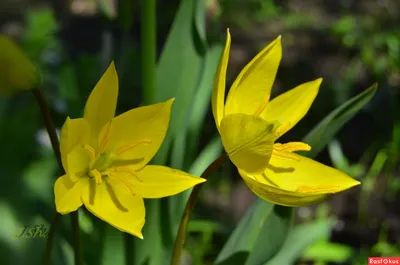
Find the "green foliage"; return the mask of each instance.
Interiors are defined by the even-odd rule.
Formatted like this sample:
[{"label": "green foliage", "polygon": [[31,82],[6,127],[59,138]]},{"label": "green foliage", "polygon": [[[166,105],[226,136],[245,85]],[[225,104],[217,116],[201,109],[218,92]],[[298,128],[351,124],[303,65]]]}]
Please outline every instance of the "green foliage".
[{"label": "green foliage", "polygon": [[[394,126],[391,140],[366,163],[362,160],[356,163],[346,155],[346,146],[335,136],[378,93],[376,84],[350,99],[348,87],[353,87],[364,64],[368,65],[377,79],[387,75],[393,83],[400,68],[399,29],[384,28],[380,30],[368,16],[359,17],[352,13],[344,15],[332,23],[320,22],[318,16],[306,16],[300,12],[288,12],[286,7],[270,1],[206,1],[180,0],[165,42],[161,33],[156,35],[161,50],[156,69],[156,90],[151,102],[156,103],[175,97],[168,135],[153,163],[167,165],[198,175],[224,151],[210,113],[210,99],[214,75],[222,49],[223,30],[218,30],[218,43],[209,36],[215,29],[236,26],[244,30],[253,28],[252,20],[279,28],[302,31],[325,30],[324,37],[331,37],[348,51],[358,50],[360,54],[348,62],[350,68],[345,77],[330,82],[330,87],[339,88],[333,96],[343,103],[330,113],[308,133],[304,140],[313,147],[306,155],[315,159],[326,146],[334,166],[362,181],[358,210],[361,224],[368,213],[365,208],[381,173],[387,175],[385,197],[394,201],[400,190],[400,183],[395,173],[400,157],[400,126]],[[399,255],[399,249],[382,236],[375,245],[364,253],[359,253],[347,245],[330,242],[330,232],[335,224],[334,218],[328,217],[329,204],[320,205],[321,216],[295,225],[295,209],[278,206],[256,199],[233,229],[226,222],[211,220],[203,213],[195,212],[190,222],[187,241],[191,247],[187,249],[193,260],[193,264],[240,265],[290,265],[300,261],[332,262],[341,263],[354,259],[362,265],[368,255]],[[140,50],[136,44],[136,36],[129,35],[135,30],[136,3],[124,0],[116,10],[110,1],[101,1],[100,11],[108,18],[114,18],[114,11],[118,12],[116,20],[108,19],[100,22],[101,49],[89,52],[78,52],[76,57],[69,56],[66,42],[60,37],[65,25],[56,20],[50,7],[27,12],[23,46],[30,58],[37,63],[44,77],[43,84],[57,127],[61,126],[67,116],[76,117],[81,114],[87,95],[111,59],[116,60],[119,76],[122,108],[135,107],[141,104],[144,91],[140,91]],[[41,223],[49,226],[55,212],[53,186],[58,173],[56,162],[48,146],[39,143],[34,137],[43,126],[38,108],[28,96],[6,100],[0,99],[1,180],[5,183],[0,189],[0,209],[2,220],[0,228],[0,264],[41,264],[45,246],[45,240],[14,240],[16,231],[25,225]],[[125,264],[126,260],[132,261],[130,265],[168,265],[179,221],[191,190],[167,199],[146,201],[146,224],[143,232],[145,240],[135,239],[126,243],[127,235],[106,224],[84,211],[80,212],[80,225],[86,264],[114,265]],[[53,251],[53,265],[73,264],[72,236],[68,216],[63,216],[57,229]],[[221,16],[209,26],[207,22],[211,8],[222,11]],[[222,172],[217,172],[211,177],[232,187],[231,180]],[[231,12],[238,12],[232,17],[235,23],[225,20]],[[330,98],[318,99],[315,104],[330,102]],[[294,38],[286,31],[288,43]],[[121,38],[119,29],[112,33],[114,27],[121,27]],[[315,64],[314,58],[309,58],[310,64]],[[160,11],[157,15],[168,17]],[[199,205],[205,207],[200,200]]]}]

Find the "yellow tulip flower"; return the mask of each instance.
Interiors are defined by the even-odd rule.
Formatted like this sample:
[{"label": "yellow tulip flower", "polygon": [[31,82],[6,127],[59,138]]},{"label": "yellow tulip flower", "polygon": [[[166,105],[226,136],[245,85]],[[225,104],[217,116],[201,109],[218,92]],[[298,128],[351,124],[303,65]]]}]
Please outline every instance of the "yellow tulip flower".
[{"label": "yellow tulip flower", "polygon": [[56,209],[60,214],[65,214],[75,211],[83,205],[94,215],[122,231],[143,238],[141,230],[145,222],[145,210],[143,198],[159,198],[174,195],[206,180],[201,178],[192,176],[184,172],[164,166],[147,165],[157,152],[165,137],[168,127],[173,98],[165,102],[133,109],[114,117],[116,108],[118,93],[118,76],[113,62],[99,81],[90,95],[86,104],[83,118],[72,119],[68,118],[62,128],[60,135],[60,148],[63,166],[66,174],[58,178],[54,188]]},{"label": "yellow tulip flower", "polygon": [[285,206],[302,206],[314,203],[322,199],[324,195],[339,192],[352,187],[360,183],[342,172],[295,153],[295,151],[308,151],[312,148],[303,142],[275,143],[276,140],[296,125],[308,111],[317,94],[322,78],[302,84],[291,90],[269,101],[272,87],[282,55],[281,38],[280,36],[270,43],[245,66],[232,85],[224,104],[226,76],[230,47],[231,37],[228,29],[225,47],[221,57],[215,78],[212,99],[212,109],[217,128],[221,136],[225,150],[247,185],[255,194],[267,201]]},{"label": "yellow tulip flower", "polygon": [[0,35],[0,93],[4,95],[11,95],[17,92],[22,91],[26,91],[31,90],[37,86],[40,81],[40,77],[35,67],[25,56],[22,50],[9,38],[5,36]]}]

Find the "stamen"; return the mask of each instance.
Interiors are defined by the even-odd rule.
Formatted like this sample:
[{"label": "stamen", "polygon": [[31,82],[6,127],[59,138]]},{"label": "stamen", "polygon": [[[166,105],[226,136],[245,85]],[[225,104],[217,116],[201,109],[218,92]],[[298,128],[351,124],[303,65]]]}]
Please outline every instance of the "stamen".
[{"label": "stamen", "polygon": [[110,172],[106,175],[112,179],[113,179],[119,182],[123,185],[134,195],[136,195],[135,193],[130,186],[123,181],[117,174],[112,174],[114,173]]},{"label": "stamen", "polygon": [[111,121],[107,123],[106,128],[105,127],[106,132],[100,144],[99,149],[99,154],[102,154],[103,153],[108,142],[111,129],[111,125],[112,119]]},{"label": "stamen", "polygon": [[138,176],[136,172],[128,168],[116,167],[118,168],[113,168],[113,171],[127,173],[135,177],[139,182],[143,182]]},{"label": "stamen", "polygon": [[281,151],[291,152],[298,151],[310,151],[312,147],[307,144],[300,142],[290,142],[288,143],[282,144],[278,143],[274,144],[274,150]]},{"label": "stamen", "polygon": [[83,145],[82,146],[89,155],[90,158],[90,162],[94,162],[95,160],[95,150],[90,146],[85,144]]},{"label": "stamen", "polygon": [[298,192],[307,193],[319,192],[326,193],[332,193],[337,192],[340,188],[341,187],[337,185],[334,185],[330,186],[299,186],[296,191]]},{"label": "stamen", "polygon": [[296,155],[290,152],[286,152],[284,151],[282,152],[274,149],[272,152],[272,156],[274,156],[274,157],[282,159],[295,161],[299,161],[300,159],[295,156]]},{"label": "stamen", "polygon": [[96,169],[94,169],[90,171],[88,175],[90,176],[88,177],[94,177],[95,179],[96,184],[101,184],[102,182],[102,174]]},{"label": "stamen", "polygon": [[254,114],[255,116],[259,116],[262,111],[264,110],[267,105],[268,101],[265,102],[265,101],[261,103],[256,110]]},{"label": "stamen", "polygon": [[117,149],[116,154],[119,155],[120,155],[129,150],[135,147],[140,144],[149,144],[153,141],[149,140],[145,139],[145,140],[136,141],[122,146]]},{"label": "stamen", "polygon": [[291,125],[291,123],[289,122],[285,122],[287,123],[284,123],[276,129],[275,133],[277,137],[278,137],[282,135],[288,131]]}]

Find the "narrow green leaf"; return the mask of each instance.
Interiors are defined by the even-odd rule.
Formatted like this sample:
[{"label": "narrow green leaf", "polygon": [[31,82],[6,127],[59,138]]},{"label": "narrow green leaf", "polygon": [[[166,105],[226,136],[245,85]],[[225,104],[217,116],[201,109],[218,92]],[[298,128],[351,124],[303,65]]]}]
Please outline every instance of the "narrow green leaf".
[{"label": "narrow green leaf", "polygon": [[262,229],[259,232],[258,237],[249,255],[246,265],[261,265],[272,258],[279,250],[284,243],[292,227],[294,213],[293,208],[275,205],[272,212],[263,225]]},{"label": "narrow green leaf", "polygon": [[309,247],[305,252],[302,259],[319,261],[320,262],[331,262],[338,263],[342,264],[349,260],[353,254],[353,251],[351,247],[326,241],[319,241]]},{"label": "narrow green leaf", "polygon": [[325,118],[304,138],[303,142],[305,142],[312,146],[312,150],[303,154],[307,155],[309,157],[315,157],[332,139],[342,126],[346,123],[363,107],[368,103],[375,93],[378,84],[374,84],[369,88],[341,105],[333,111]]},{"label": "narrow green leaf", "polygon": [[[199,86],[191,105],[192,106],[189,112],[188,121],[182,129],[175,135],[172,153],[172,166],[177,168],[186,169],[183,163],[184,161],[191,164],[198,153],[198,145],[203,123],[209,108],[212,88],[214,75],[217,67],[220,55],[222,51],[222,46],[219,45],[212,48],[207,51],[204,60],[204,64],[202,68],[202,73]],[[174,213],[182,212],[184,208],[191,191],[191,189],[169,199],[170,203],[171,221],[176,227],[180,220],[180,216]],[[222,149],[222,144],[217,144],[211,147],[212,150],[210,152],[219,154],[211,160],[207,159],[203,162],[204,165],[203,170],[218,157]],[[190,173],[198,176],[203,172]],[[188,137],[189,141],[185,141]]]},{"label": "narrow green leaf", "polygon": [[[194,20],[194,14],[195,2],[192,0],[182,0],[172,25],[157,66],[156,75],[156,87],[152,102],[157,103],[175,97],[176,99],[172,108],[171,116],[168,133],[160,149],[151,163],[165,165],[166,166],[170,149],[172,144],[173,153],[170,166],[180,169],[183,163],[185,140],[185,127],[188,119],[191,106],[199,80],[204,60],[196,48]],[[175,204],[170,198],[160,200],[150,200],[146,202],[146,223],[143,233],[144,237],[150,240],[135,240],[135,264],[142,264],[157,265],[164,264],[168,257],[168,249],[172,247],[175,223],[178,219],[179,213],[175,212],[169,216],[166,214],[161,218],[161,208],[165,209],[167,204]]]},{"label": "narrow green leaf", "polygon": [[[223,150],[222,142],[218,134],[218,136],[212,139],[200,153],[196,159],[193,163],[188,171],[191,174],[195,176],[200,176],[205,169],[215,160],[220,156]],[[182,213],[188,199],[192,190],[193,189],[189,189],[175,196],[170,198],[170,215],[176,217],[174,225],[178,225],[182,215],[173,214],[175,213]]]},{"label": "narrow green leaf", "polygon": [[220,136],[218,135],[212,139],[200,153],[196,159],[193,163],[189,170],[189,173],[198,176],[215,160],[220,156],[223,150],[222,142]]},{"label": "narrow green leaf", "polygon": [[[140,265],[144,264],[153,265],[160,265],[165,263],[164,255],[167,250],[163,247],[161,229],[160,223],[163,219],[160,214],[160,200],[145,200],[146,214],[146,223],[143,229],[143,235],[144,239],[134,238],[134,264]],[[158,253],[155,256],[154,253]]]},{"label": "narrow green leaf", "polygon": [[206,5],[206,1],[202,0],[196,0],[195,17],[194,15],[195,21],[195,26],[201,42],[204,47],[208,46],[207,45],[206,40],[206,24],[205,17]]},{"label": "narrow green leaf", "polygon": [[268,219],[273,213],[274,205],[259,199],[254,203],[252,205],[241,220],[239,224],[236,228],[219,254],[215,262],[218,265],[227,264],[236,265],[234,264],[242,265],[244,264],[258,237],[261,230]]},{"label": "narrow green leaf", "polygon": [[124,264],[125,257],[124,256],[123,233],[108,224],[104,224],[105,233],[102,239],[104,241],[103,246],[103,251],[100,265],[113,265]]},{"label": "narrow green leaf", "polygon": [[328,235],[330,231],[332,223],[330,220],[325,220],[321,221],[317,221],[312,223],[303,224],[295,226],[292,231],[287,238],[285,242],[277,254],[270,260],[263,265],[289,265],[293,264],[296,260],[308,246],[317,240],[323,237]]},{"label": "narrow green leaf", "polygon": [[222,51],[223,47],[222,45],[217,45],[207,50],[205,57],[205,63],[200,84],[193,102],[189,124],[188,133],[187,151],[188,161],[192,162],[194,157],[197,153],[198,145],[202,131],[202,127],[204,123],[205,118],[207,114],[210,109],[211,97],[212,90],[215,73],[217,68]]},{"label": "narrow green leaf", "polygon": [[[161,163],[165,163],[167,159],[169,149],[172,143],[173,138],[182,131],[188,119],[188,115],[199,80],[203,63],[202,55],[196,50],[196,41],[194,38],[194,9],[195,5],[193,0],[182,0],[161,55],[157,66],[156,91],[153,102],[160,102],[176,97],[172,110],[170,124],[167,136],[162,146],[157,155],[157,161]],[[183,152],[180,145],[181,141],[176,141],[174,148],[176,156]],[[178,168],[182,165],[183,155],[178,159],[172,159],[173,166]]]}]

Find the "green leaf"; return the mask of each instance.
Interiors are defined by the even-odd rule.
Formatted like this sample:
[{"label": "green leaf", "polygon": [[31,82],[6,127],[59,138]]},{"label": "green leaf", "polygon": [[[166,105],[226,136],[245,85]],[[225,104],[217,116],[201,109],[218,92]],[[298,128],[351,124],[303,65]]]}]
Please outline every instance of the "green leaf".
[{"label": "green leaf", "polygon": [[[162,102],[174,97],[176,98],[172,110],[168,133],[160,149],[151,163],[166,165],[172,143],[172,156],[170,165],[175,168],[179,169],[182,167],[185,154],[186,127],[188,122],[191,106],[199,81],[204,61],[202,54],[198,51],[195,37],[194,17],[195,1],[191,0],[182,0],[172,25],[157,66],[156,75],[156,87],[154,95],[153,102]],[[135,254],[136,264],[142,264],[147,261],[149,265],[153,265],[164,264],[169,259],[170,251],[167,250],[172,247],[176,224],[180,218],[181,212],[173,212],[173,214],[163,213],[170,206],[172,210],[177,199],[174,197],[160,200],[150,200],[146,202],[146,225],[143,232],[144,237],[149,239],[144,241],[135,240]]]},{"label": "green leaf", "polygon": [[353,251],[351,247],[345,245],[333,243],[326,241],[319,241],[309,247],[305,252],[302,259],[310,260],[314,260],[320,262],[331,262],[338,263],[342,264],[349,260],[353,254]]},{"label": "green leaf", "polygon": [[196,31],[198,35],[203,46],[205,47],[207,46],[206,37],[206,24],[205,17],[206,5],[206,1],[202,0],[198,0],[196,1],[195,14],[195,23]]},{"label": "green leaf", "polygon": [[103,243],[103,251],[100,265],[111,265],[124,264],[125,257],[124,256],[123,233],[111,226],[106,223],[103,223],[105,231],[104,236],[102,239]]},{"label": "green leaf", "polygon": [[264,224],[267,220],[269,216],[273,214],[274,206],[271,204],[262,200],[258,199],[249,209],[236,228],[219,254],[215,262],[216,265],[229,264],[233,265],[237,264],[244,265],[249,253],[252,249]]},{"label": "green leaf", "polygon": [[188,172],[196,176],[200,176],[201,173],[215,160],[220,156],[223,150],[222,142],[220,136],[218,135],[211,140],[201,152],[191,166]]},{"label": "green leaf", "polygon": [[272,258],[280,249],[285,241],[292,227],[293,217],[294,213],[293,208],[275,205],[272,212],[263,225],[262,229],[260,231],[257,239],[246,263],[246,265],[261,265]]},{"label": "green leaf", "polygon": [[[167,250],[163,245],[161,229],[160,221],[162,223],[164,218],[161,217],[160,200],[145,200],[146,214],[146,223],[143,229],[143,240],[134,237],[134,252],[133,254],[135,262],[133,263],[139,265],[143,264],[152,265],[158,265],[163,264],[169,259],[165,257]],[[158,255],[154,255],[155,252]]]},{"label": "green leaf", "polygon": [[203,70],[201,81],[192,105],[193,105],[191,112],[190,121],[188,131],[188,139],[187,146],[188,150],[187,153],[188,159],[190,163],[193,161],[193,157],[197,155],[197,150],[200,137],[205,118],[210,108],[212,88],[213,86],[214,77],[219,61],[222,52],[223,46],[221,45],[217,45],[207,50],[205,58],[205,64]]},{"label": "green leaf", "polygon": [[377,88],[377,84],[371,85],[371,87],[344,103],[333,111],[325,118],[304,138],[303,142],[307,143],[312,146],[312,150],[303,154],[309,157],[315,157],[332,139],[342,126],[346,123],[363,107],[368,103],[375,93]]},{"label": "green leaf", "polygon": [[[330,220],[324,220],[322,221],[318,221],[311,223],[303,224],[295,226],[292,231],[287,238],[285,242],[276,255],[270,260],[263,265],[288,265],[293,264],[306,248],[308,246],[317,240],[328,235],[331,229],[332,221]],[[269,244],[268,240],[266,244]]]},{"label": "green leaf", "polygon": [[176,97],[172,110],[170,124],[168,132],[163,144],[157,155],[156,160],[159,163],[164,164],[167,159],[169,149],[172,143],[173,138],[179,137],[174,142],[173,151],[172,166],[179,168],[182,164],[184,156],[184,151],[185,143],[181,139],[189,117],[189,112],[196,90],[198,87],[202,68],[204,61],[203,57],[196,48],[196,41],[194,37],[194,33],[195,27],[193,27],[195,2],[192,0],[182,0],[161,55],[157,66],[156,79],[156,90],[153,102],[160,102]]}]

